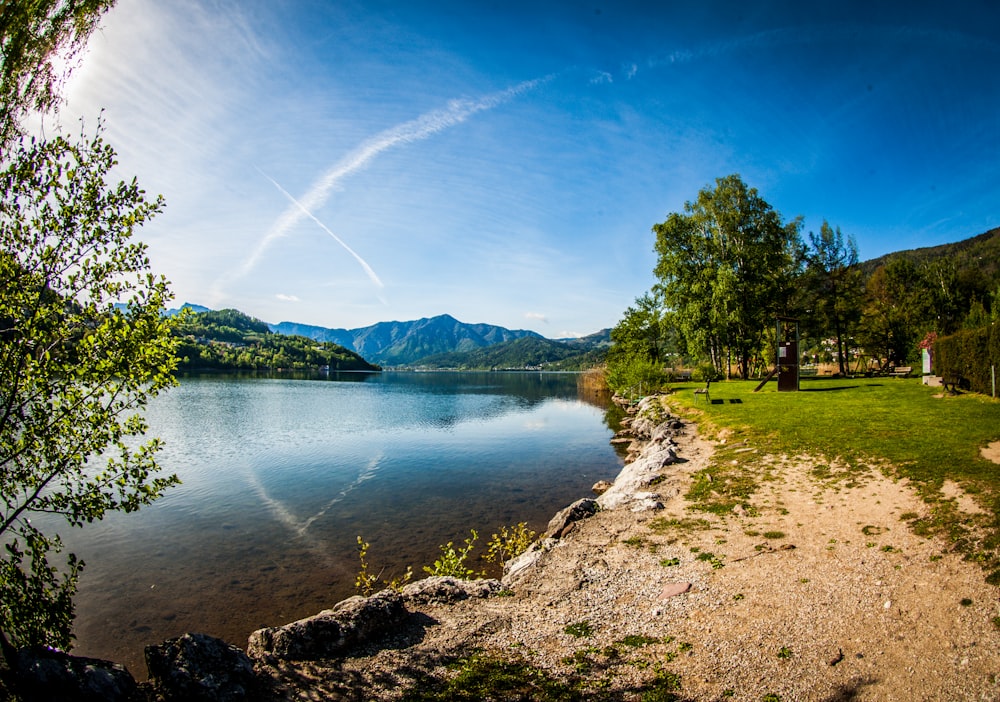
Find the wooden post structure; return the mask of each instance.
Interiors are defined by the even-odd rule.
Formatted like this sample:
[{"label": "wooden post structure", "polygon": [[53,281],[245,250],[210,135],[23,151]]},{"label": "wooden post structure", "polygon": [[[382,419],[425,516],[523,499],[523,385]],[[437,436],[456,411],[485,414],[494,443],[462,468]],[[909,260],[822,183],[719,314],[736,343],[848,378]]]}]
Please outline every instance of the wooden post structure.
[{"label": "wooden post structure", "polygon": [[777,316],[776,329],[777,354],[776,365],[778,380],[778,392],[799,391],[799,368],[800,364],[799,347],[798,319],[789,317]]}]

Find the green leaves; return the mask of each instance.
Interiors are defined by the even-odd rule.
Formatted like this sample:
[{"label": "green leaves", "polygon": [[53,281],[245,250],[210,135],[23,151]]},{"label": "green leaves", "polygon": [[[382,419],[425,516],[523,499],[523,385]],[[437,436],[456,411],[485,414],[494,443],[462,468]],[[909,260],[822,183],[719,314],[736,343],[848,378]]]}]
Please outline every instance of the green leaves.
[{"label": "green leaves", "polygon": [[701,190],[695,202],[686,204],[684,214],[672,213],[665,222],[654,226],[658,262],[654,271],[659,281],[654,289],[661,295],[674,325],[692,356],[709,356],[719,371],[727,369],[730,356],[738,366],[743,377],[747,377],[753,357],[762,351],[766,334],[776,314],[785,311],[789,303],[796,269],[800,222],[796,220],[784,225],[779,214],[736,174],[717,179],[715,187]]},{"label": "green leaves", "polygon": [[[12,544],[0,564],[0,591],[7,606],[0,607],[0,628],[20,646],[30,641],[68,647],[76,578],[82,565],[71,554],[64,574],[49,566],[45,553],[58,550],[58,537],[45,538],[30,525],[30,516],[40,513],[60,515],[73,527],[101,519],[107,511],[135,511],[178,482],[176,477],[156,477],[159,441],[138,442],[146,429],[141,413],[150,398],[173,384],[177,342],[172,335],[174,322],[161,316],[169,296],[166,280],[151,273],[144,244],[132,240],[135,228],[162,210],[162,198],[147,201],[135,182],[111,184],[107,181],[115,161],[114,150],[102,140],[99,128],[96,137],[73,144],[60,136],[48,141],[21,142],[8,153],[0,177],[0,537]],[[17,549],[19,540],[29,547],[24,553]]]}]

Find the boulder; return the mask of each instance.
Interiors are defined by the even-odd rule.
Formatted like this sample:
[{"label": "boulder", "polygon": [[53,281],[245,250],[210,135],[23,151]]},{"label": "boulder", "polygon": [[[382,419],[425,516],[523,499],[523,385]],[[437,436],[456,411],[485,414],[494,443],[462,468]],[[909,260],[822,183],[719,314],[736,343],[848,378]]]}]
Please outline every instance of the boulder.
[{"label": "boulder", "polygon": [[555,538],[545,538],[540,541],[534,543],[524,552],[505,564],[502,585],[509,587],[514,585],[541,559],[544,554],[549,552],[560,542]]},{"label": "boulder", "polygon": [[559,512],[550,520],[543,538],[560,538],[569,533],[574,523],[591,516],[599,510],[597,501],[591,498],[583,498],[573,503]]},{"label": "boulder", "polygon": [[592,491],[597,495],[601,495],[613,486],[612,482],[606,480],[602,480],[595,483],[592,487]]},{"label": "boulder", "polygon": [[145,657],[151,685],[160,700],[165,701],[239,702],[256,699],[260,689],[250,658],[240,649],[220,639],[203,634],[187,634],[158,644],[145,647]]},{"label": "boulder", "polygon": [[471,598],[484,598],[496,593],[502,589],[501,583],[495,579],[464,580],[449,576],[432,576],[409,584],[403,588],[402,593],[404,600],[419,603],[448,603]]},{"label": "boulder", "polygon": [[277,628],[264,628],[251,633],[247,651],[251,657],[259,660],[270,658],[289,660],[312,660],[342,656],[352,648],[373,639],[402,624],[409,615],[401,595],[391,590],[385,590],[367,598],[356,596],[344,600],[333,607],[318,614]]},{"label": "boulder", "polygon": [[57,650],[40,647],[19,650],[12,668],[17,693],[22,700],[44,700],[48,702],[140,702],[146,700],[135,680],[124,666],[103,660],[73,656]]}]

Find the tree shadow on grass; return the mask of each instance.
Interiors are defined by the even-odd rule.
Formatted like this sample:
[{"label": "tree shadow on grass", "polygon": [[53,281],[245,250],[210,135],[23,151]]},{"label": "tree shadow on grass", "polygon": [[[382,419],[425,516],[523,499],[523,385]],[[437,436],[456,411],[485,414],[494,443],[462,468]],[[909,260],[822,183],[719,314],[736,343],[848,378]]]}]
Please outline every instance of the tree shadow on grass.
[{"label": "tree shadow on grass", "polygon": [[835,387],[813,388],[800,388],[799,392],[835,392],[856,389],[861,386],[857,385],[855,386],[843,386]]}]

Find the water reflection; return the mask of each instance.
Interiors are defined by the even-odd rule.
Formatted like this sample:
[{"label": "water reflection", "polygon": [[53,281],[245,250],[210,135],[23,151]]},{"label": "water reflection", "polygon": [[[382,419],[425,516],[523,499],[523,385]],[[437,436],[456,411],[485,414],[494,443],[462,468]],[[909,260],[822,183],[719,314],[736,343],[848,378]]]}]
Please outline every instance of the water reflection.
[{"label": "water reflection", "polygon": [[487,535],[502,525],[525,521],[539,531],[555,511],[587,493],[595,481],[614,477],[622,463],[608,443],[612,413],[579,399],[575,374],[455,373],[340,374],[322,380],[217,376],[182,379],[181,386],[156,399],[147,413],[152,432],[165,440],[161,464],[184,482],[155,504],[133,515],[111,515],[105,522],[64,535],[70,548],[87,560],[78,603],[78,653],[127,662],[135,674],[142,675],[141,646],[189,631],[202,631],[242,645],[251,630],[307,616],[353,593],[357,562],[356,539],[359,534],[371,543],[370,559],[388,574],[433,562],[440,544],[464,538],[472,527]]}]

